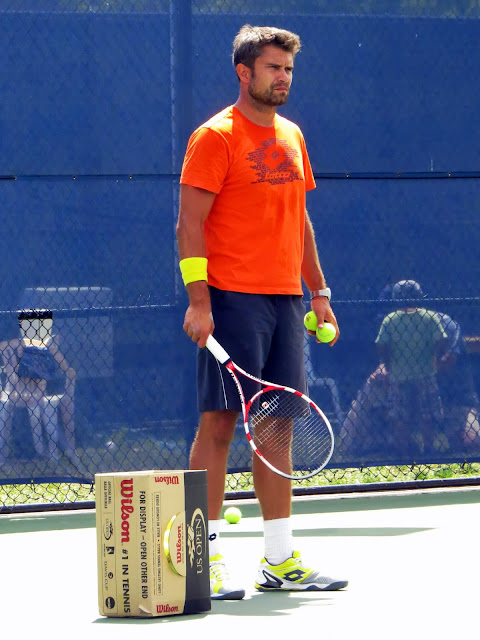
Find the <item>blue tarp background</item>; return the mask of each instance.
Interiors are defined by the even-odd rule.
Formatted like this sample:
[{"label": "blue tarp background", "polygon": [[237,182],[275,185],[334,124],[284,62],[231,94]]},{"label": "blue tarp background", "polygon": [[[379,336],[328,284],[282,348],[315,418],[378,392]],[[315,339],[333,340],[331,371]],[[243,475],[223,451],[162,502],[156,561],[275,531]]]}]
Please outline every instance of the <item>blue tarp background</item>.
[{"label": "blue tarp background", "polygon": [[[54,327],[61,336],[65,357],[79,368],[75,393],[76,458],[35,461],[26,415],[14,416],[15,449],[0,473],[0,483],[26,478],[91,478],[94,471],[125,467],[184,466],[197,418],[194,381],[195,349],[181,331],[186,302],[177,267],[175,239],[179,174],[188,135],[200,123],[237,98],[237,81],[231,62],[231,42],[243,23],[276,25],[299,32],[304,46],[296,60],[291,100],[281,112],[303,128],[318,185],[307,201],[343,335],[333,350],[312,344],[306,354],[317,378],[334,379],[345,415],[362,384],[378,363],[374,342],[381,316],[392,309],[377,299],[385,284],[408,278],[418,279],[428,297],[425,304],[456,319],[469,339],[479,333],[480,95],[476,88],[480,69],[480,18],[460,3],[456,13],[440,2],[435,15],[420,11],[416,2],[401,12],[395,3],[316,3],[263,2],[261,14],[252,12],[255,3],[203,2],[68,2],[39,0],[35,2],[0,2],[0,251],[3,267],[0,282],[0,341],[18,337],[17,310],[28,305],[53,308]],[[345,465],[410,462],[386,446],[359,453],[354,447],[331,465]],[[439,449],[425,461],[479,459],[475,445]],[[342,427],[327,389],[318,387],[319,400],[331,415],[338,436]],[[479,366],[474,340],[468,340],[468,364],[476,388]],[[230,470],[247,470],[250,456],[241,442]]]}]

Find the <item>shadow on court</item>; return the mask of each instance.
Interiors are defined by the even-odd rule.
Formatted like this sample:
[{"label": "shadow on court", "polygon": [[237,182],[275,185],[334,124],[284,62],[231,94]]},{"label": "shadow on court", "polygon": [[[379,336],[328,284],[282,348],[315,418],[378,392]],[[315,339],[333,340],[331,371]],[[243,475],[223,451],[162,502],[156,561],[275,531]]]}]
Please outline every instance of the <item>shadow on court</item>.
[{"label": "shadow on court", "polygon": [[148,619],[118,618],[99,618],[93,621],[96,624],[132,625],[181,623],[188,619],[198,620],[215,616],[261,617],[262,618],[269,617],[288,616],[302,608],[315,606],[328,607],[333,605],[335,599],[326,594],[318,593],[311,593],[307,596],[301,593],[285,593],[274,592],[270,593],[257,593],[250,596],[241,601],[230,601],[212,602],[212,610],[207,613],[184,616],[174,616],[162,618]]},{"label": "shadow on court", "polygon": [[[313,537],[339,537],[337,536],[354,537],[358,536],[369,537],[398,536],[429,531],[429,528],[404,528],[392,527],[352,528],[344,527],[342,528],[308,529],[296,529],[294,532],[294,538]],[[250,538],[263,538],[263,532],[221,532],[225,537]]]}]

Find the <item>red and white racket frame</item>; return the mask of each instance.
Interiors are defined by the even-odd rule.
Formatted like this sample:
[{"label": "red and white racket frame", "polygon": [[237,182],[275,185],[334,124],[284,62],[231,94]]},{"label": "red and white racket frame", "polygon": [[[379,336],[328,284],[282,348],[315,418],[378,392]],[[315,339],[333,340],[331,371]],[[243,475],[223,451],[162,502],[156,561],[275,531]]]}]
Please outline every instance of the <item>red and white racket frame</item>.
[{"label": "red and white racket frame", "polygon": [[[228,371],[232,377],[238,391],[241,403],[243,419],[243,424],[246,437],[253,451],[262,461],[267,467],[277,474],[291,480],[303,480],[312,477],[320,472],[328,463],[334,451],[334,435],[330,422],[324,413],[317,404],[307,396],[299,391],[289,387],[265,381],[250,374],[235,363],[227,352],[211,334],[207,339],[206,346],[219,363],[223,365]],[[330,448],[325,460],[321,466],[308,474],[300,476],[296,476],[284,473],[269,462],[258,449],[249,430],[248,421],[249,410],[258,397],[264,393],[272,390],[279,390],[286,391],[302,398],[315,411],[320,415],[324,422],[330,435]],[[240,382],[236,374],[236,372],[257,383],[261,384],[263,388],[253,395],[251,399],[247,402]]]}]

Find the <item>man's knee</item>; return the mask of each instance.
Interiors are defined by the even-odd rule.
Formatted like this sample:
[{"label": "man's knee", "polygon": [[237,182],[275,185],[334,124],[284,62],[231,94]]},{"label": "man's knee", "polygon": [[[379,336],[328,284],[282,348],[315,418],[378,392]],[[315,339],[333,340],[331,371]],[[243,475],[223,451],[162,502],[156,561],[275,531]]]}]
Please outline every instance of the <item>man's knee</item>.
[{"label": "man's knee", "polygon": [[201,416],[199,428],[199,434],[202,437],[210,438],[213,444],[217,446],[229,446],[233,439],[236,424],[238,417],[238,413],[228,410],[218,411],[204,412]]}]

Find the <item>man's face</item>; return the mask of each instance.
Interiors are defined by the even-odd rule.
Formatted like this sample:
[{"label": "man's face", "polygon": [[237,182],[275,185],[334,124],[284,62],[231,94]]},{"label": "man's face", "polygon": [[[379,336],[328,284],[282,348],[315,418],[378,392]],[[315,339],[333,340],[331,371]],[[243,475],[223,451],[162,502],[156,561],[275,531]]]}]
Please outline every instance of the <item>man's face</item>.
[{"label": "man's face", "polygon": [[293,67],[293,55],[273,45],[269,45],[263,48],[262,53],[255,61],[248,89],[250,96],[257,102],[263,105],[274,107],[283,105],[287,102],[292,81]]}]

